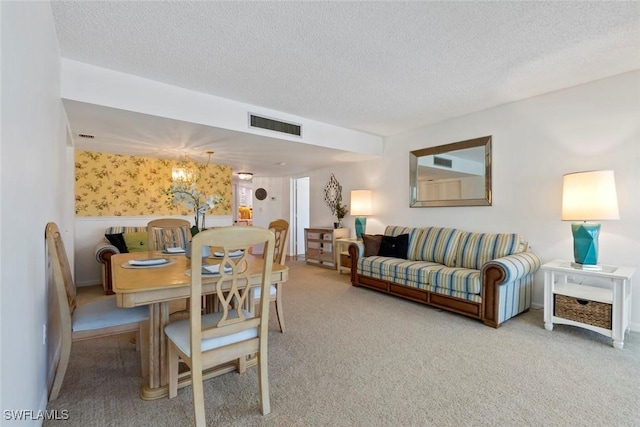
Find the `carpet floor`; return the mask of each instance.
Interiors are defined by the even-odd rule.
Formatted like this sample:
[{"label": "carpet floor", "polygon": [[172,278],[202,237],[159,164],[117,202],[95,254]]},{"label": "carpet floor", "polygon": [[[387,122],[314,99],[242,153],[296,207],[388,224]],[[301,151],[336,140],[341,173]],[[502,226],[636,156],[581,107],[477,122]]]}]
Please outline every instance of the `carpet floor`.
[{"label": "carpet floor", "polygon": [[[230,373],[205,381],[205,409],[209,426],[626,426],[640,426],[640,333],[627,333],[624,350],[613,349],[610,339],[587,330],[557,324],[551,333],[543,328],[542,310],[532,310],[512,319],[496,330],[472,319],[350,285],[349,276],[296,261],[290,263],[290,279],[284,286],[286,334],[279,333],[275,316],[270,318],[269,363],[271,414],[260,415],[256,368],[244,374]],[[138,395],[143,382],[133,334],[105,339],[80,342],[73,345],[69,367],[59,398],[49,404],[47,409],[69,410],[69,420],[45,421],[44,426],[184,426],[193,424],[191,388],[180,389],[177,398],[143,402]]]}]

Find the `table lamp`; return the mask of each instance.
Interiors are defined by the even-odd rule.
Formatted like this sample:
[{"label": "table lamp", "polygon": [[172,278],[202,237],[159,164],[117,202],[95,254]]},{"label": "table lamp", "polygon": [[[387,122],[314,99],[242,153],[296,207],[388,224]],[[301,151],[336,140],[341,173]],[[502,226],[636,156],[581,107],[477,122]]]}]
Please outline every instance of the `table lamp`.
[{"label": "table lamp", "polygon": [[580,223],[572,223],[572,229],[574,244],[574,261],[572,267],[591,270],[601,270],[601,266],[598,266],[598,237],[601,226],[597,223],[589,223],[585,221],[608,220],[619,220],[619,215],[614,175],[614,171],[586,171],[567,174],[563,176],[562,213],[562,220],[584,221]]},{"label": "table lamp", "polygon": [[361,239],[366,227],[366,215],[372,215],[372,190],[351,190],[351,204],[350,209],[351,215],[356,216],[355,220],[356,238]]}]

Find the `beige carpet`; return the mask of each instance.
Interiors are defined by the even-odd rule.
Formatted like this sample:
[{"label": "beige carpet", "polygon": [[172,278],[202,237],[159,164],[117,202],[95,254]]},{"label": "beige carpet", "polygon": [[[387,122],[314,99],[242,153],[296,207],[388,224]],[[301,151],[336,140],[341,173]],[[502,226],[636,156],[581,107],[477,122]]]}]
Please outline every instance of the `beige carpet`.
[{"label": "beige carpet", "polygon": [[[287,332],[281,335],[272,316],[269,358],[272,413],[264,417],[260,415],[255,367],[245,374],[230,373],[205,382],[206,412],[209,425],[226,426],[513,426],[631,426],[640,424],[640,333],[627,333],[624,350],[613,349],[608,338],[577,328],[557,325],[552,333],[543,329],[542,310],[532,310],[511,320],[497,330],[467,318],[350,285],[347,275],[293,261],[284,296]],[[58,400],[50,403],[48,409],[68,409],[70,417],[67,421],[45,421],[44,426],[185,426],[193,423],[190,388],[180,390],[177,398],[143,402],[138,395],[141,384],[139,358],[129,336],[73,344],[70,366]]]}]

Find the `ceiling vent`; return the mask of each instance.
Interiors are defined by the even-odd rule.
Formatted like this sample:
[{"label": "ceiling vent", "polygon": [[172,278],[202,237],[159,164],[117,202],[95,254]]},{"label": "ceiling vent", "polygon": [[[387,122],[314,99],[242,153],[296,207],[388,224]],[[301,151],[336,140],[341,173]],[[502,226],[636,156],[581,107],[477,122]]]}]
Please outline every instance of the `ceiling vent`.
[{"label": "ceiling vent", "polygon": [[436,156],[434,156],[434,165],[436,165],[447,168],[452,168],[452,160],[450,159],[445,158]]},{"label": "ceiling vent", "polygon": [[81,133],[77,135],[81,138],[91,139],[93,139],[96,137],[93,135],[87,134],[83,134]]},{"label": "ceiling vent", "polygon": [[263,117],[250,114],[250,127],[264,129],[288,134],[292,135],[301,136],[301,126],[294,124],[285,122]]}]

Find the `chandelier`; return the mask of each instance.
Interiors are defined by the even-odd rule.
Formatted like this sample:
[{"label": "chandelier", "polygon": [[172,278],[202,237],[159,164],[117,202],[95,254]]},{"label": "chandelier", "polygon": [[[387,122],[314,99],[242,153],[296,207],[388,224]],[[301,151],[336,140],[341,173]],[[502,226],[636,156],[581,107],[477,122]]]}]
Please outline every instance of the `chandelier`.
[{"label": "chandelier", "polygon": [[173,182],[180,183],[190,184],[196,182],[198,178],[198,172],[194,165],[189,163],[185,154],[185,161],[175,165],[172,169],[172,178]]},{"label": "chandelier", "polygon": [[[199,176],[199,168],[196,163],[190,160],[186,154],[184,160],[173,166],[172,171],[172,178],[173,182],[179,183],[190,184],[194,183],[198,180]],[[207,151],[208,157],[207,163],[202,167],[205,167],[209,164],[211,156],[215,152],[211,151]]]},{"label": "chandelier", "polygon": [[253,175],[253,173],[247,172],[239,172],[238,175],[238,177],[240,180],[249,181],[252,179]]}]

